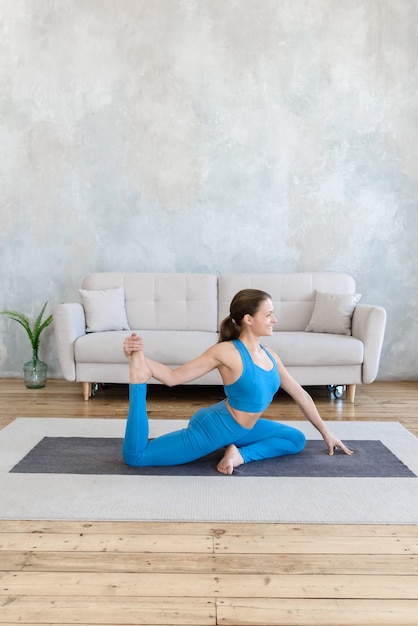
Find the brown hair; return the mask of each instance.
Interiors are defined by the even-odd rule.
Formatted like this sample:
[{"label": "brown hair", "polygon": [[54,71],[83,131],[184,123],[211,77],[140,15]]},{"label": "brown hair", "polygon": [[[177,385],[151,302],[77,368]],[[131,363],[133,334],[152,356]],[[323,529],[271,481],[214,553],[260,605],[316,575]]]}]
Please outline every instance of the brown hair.
[{"label": "brown hair", "polygon": [[219,338],[218,342],[228,341],[238,338],[241,332],[242,320],[246,314],[253,316],[258,312],[261,302],[272,298],[267,292],[255,289],[243,289],[236,294],[231,301],[230,310],[230,314],[221,322],[219,330]]}]

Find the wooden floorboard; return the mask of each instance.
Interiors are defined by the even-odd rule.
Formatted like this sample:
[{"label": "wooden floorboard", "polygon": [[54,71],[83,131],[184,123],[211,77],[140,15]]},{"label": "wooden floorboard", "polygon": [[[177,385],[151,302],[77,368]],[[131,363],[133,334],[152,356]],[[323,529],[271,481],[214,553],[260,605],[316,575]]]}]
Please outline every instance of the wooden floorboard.
[{"label": "wooden floorboard", "polygon": [[[160,626],[164,625],[285,626],[405,626],[418,624],[418,525],[386,525],[167,523],[0,520],[0,625],[25,624],[129,625]],[[128,405],[127,387],[122,385],[99,389],[98,396],[84,403],[79,385],[51,379],[44,390],[27,390],[21,380],[0,379],[0,429],[18,417],[125,418]],[[324,420],[396,421],[418,436],[418,382],[378,382],[357,389],[355,405],[333,398],[325,388],[309,388]],[[148,398],[149,418],[186,419],[197,409],[222,398],[221,388],[193,387],[170,389],[150,386]],[[281,392],[266,413],[271,419],[298,420],[302,417],[294,403]]]}]

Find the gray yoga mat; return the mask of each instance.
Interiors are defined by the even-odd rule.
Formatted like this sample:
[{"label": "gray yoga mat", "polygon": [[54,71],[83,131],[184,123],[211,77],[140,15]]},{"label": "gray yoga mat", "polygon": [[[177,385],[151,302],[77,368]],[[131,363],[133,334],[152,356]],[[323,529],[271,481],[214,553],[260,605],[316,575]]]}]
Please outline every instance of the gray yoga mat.
[{"label": "gray yoga mat", "polygon": [[[221,476],[215,468],[223,454],[223,450],[218,450],[203,458],[184,465],[161,467],[127,467],[123,461],[121,454],[122,438],[78,437],[45,437],[19,462],[12,468],[11,473],[111,475],[196,476]],[[345,444],[355,452],[352,456],[348,456],[338,449],[333,456],[329,456],[323,440],[308,440],[304,450],[298,454],[251,462],[235,469],[234,476],[271,477],[414,477],[417,476],[381,442],[377,440],[345,440]]]}]

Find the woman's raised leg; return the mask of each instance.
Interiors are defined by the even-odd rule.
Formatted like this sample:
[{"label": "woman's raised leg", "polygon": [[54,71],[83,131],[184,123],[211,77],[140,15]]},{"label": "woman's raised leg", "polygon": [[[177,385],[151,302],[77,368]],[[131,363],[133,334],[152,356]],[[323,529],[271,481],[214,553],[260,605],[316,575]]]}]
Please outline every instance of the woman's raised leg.
[{"label": "woman's raised leg", "polygon": [[130,351],[127,342],[125,342],[125,353],[130,362],[129,408],[124,440],[122,450],[123,456],[126,463],[130,465],[136,465],[135,461],[146,447],[148,442],[149,428],[146,407],[147,382],[152,375],[146,363],[142,349],[134,351]]}]

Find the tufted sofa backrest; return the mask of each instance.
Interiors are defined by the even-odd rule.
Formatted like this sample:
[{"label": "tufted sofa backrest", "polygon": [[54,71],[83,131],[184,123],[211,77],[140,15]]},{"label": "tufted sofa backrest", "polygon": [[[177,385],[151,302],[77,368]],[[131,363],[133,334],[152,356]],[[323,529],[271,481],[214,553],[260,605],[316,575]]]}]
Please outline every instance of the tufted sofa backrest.
[{"label": "tufted sofa backrest", "polygon": [[351,276],[342,273],[326,272],[298,273],[237,274],[223,275],[218,278],[218,314],[220,321],[229,314],[229,305],[234,295],[242,289],[249,288],[261,289],[271,294],[277,320],[275,331],[304,331],[311,317],[313,311],[315,290],[335,294],[350,294],[355,293],[355,281]]},{"label": "tufted sofa backrest", "polygon": [[355,280],[347,274],[335,272],[242,274],[228,274],[217,277],[211,274],[177,273],[139,273],[104,272],[89,275],[83,280],[82,289],[100,290],[124,286],[127,317],[130,327],[146,330],[191,330],[217,332],[220,323],[229,313],[229,305],[234,295],[240,290],[246,288],[260,289],[268,292],[272,297],[277,323],[274,330],[283,331],[304,331],[313,312],[315,290],[322,292],[341,294],[355,293]]},{"label": "tufted sofa backrest", "polygon": [[126,310],[129,327],[147,330],[191,330],[217,332],[217,279],[215,275],[206,274],[170,273],[93,273],[84,279],[82,289],[100,290],[124,286]]}]

